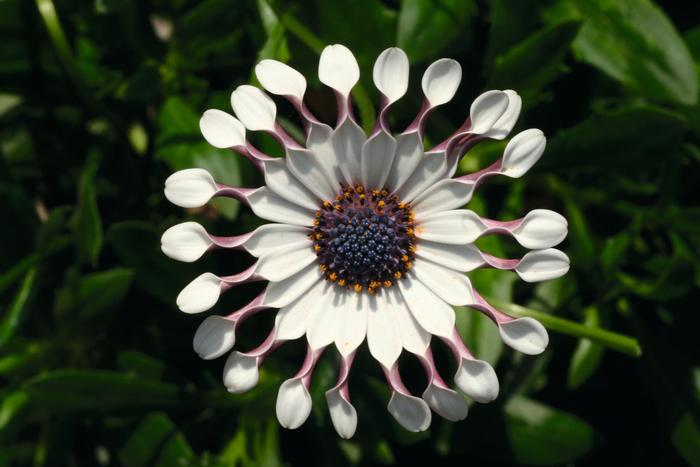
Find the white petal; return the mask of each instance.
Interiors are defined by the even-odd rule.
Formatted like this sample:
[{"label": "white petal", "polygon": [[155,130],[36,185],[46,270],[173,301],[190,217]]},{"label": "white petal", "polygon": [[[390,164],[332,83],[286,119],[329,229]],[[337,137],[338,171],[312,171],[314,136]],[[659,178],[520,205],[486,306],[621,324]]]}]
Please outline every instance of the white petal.
[{"label": "white petal", "polygon": [[512,231],[514,238],[523,246],[530,249],[540,249],[552,247],[560,243],[566,237],[568,224],[566,219],[561,215],[553,211],[542,209],[537,209],[528,213],[521,224]]},{"label": "white petal", "polygon": [[342,289],[334,284],[327,281],[319,281],[324,284],[322,296],[319,300],[310,307],[307,324],[306,336],[310,347],[315,350],[333,343],[336,336],[341,314],[345,312],[347,304],[348,292]]},{"label": "white petal", "polygon": [[456,372],[454,378],[455,383],[461,391],[479,403],[487,403],[496,399],[499,392],[499,382],[493,367],[486,362],[481,360],[473,360],[462,358],[459,367]]},{"label": "white petal", "polygon": [[276,414],[279,422],[284,428],[295,429],[299,427],[305,422],[309,415],[311,410],[312,404],[311,396],[301,380],[296,378],[285,380],[279,388],[276,404]]},{"label": "white petal", "polygon": [[422,355],[424,354],[430,342],[431,336],[427,331],[420,326],[409,310],[400,292],[394,286],[387,293],[387,304],[394,320],[394,324],[400,335],[403,348],[412,353]]},{"label": "white petal", "polygon": [[372,297],[378,304],[378,306],[369,308],[367,320],[367,342],[371,355],[385,367],[390,368],[398,358],[402,350],[402,340],[401,333],[397,326],[396,319],[394,315],[393,304],[389,304],[386,297],[383,295]]},{"label": "white petal", "polygon": [[430,426],[431,420],[431,413],[429,407],[425,401],[415,396],[407,395],[394,391],[388,404],[388,411],[396,420],[399,424],[407,430],[413,432],[425,431]]},{"label": "white petal", "polygon": [[332,422],[335,429],[341,438],[348,439],[354,435],[357,425],[357,414],[355,409],[351,403],[340,395],[340,389],[332,389],[326,392],[326,399]]},{"label": "white petal", "polygon": [[319,201],[312,193],[305,188],[304,184],[291,173],[289,165],[289,159],[277,159],[264,162],[265,182],[267,187],[282,198],[290,201],[306,209],[315,210],[319,208]]},{"label": "white petal", "polygon": [[454,310],[417,279],[409,277],[406,277],[398,281],[401,292],[408,307],[418,323],[427,331],[432,334],[447,337],[451,336],[455,321],[455,315]]},{"label": "white petal", "polygon": [[255,73],[258,80],[265,89],[272,94],[286,96],[293,96],[302,101],[306,88],[306,80],[302,74],[293,68],[281,62],[274,60],[266,59],[259,62],[255,68]]},{"label": "white petal", "polygon": [[326,281],[318,281],[311,289],[296,300],[278,311],[275,319],[276,337],[282,340],[292,340],[297,339],[304,335],[307,329],[308,323],[308,319],[317,308],[323,307],[324,301],[324,291],[326,287]]},{"label": "white petal", "polygon": [[354,86],[359,81],[360,72],[358,64],[352,52],[345,46],[338,44],[327,46],[322,52],[320,57],[318,75],[321,82],[347,97]]},{"label": "white petal", "polygon": [[455,306],[461,306],[470,304],[474,302],[471,283],[465,274],[438,265],[422,259],[417,258],[414,267],[414,271],[416,278],[448,304]]},{"label": "white petal", "polygon": [[245,128],[241,122],[231,115],[225,112],[215,109],[209,109],[204,112],[200,120],[199,125],[201,132],[208,143],[217,148],[223,149],[245,145]]},{"label": "white petal", "polygon": [[322,124],[311,123],[309,133],[306,144],[307,149],[313,153],[315,161],[324,168],[327,178],[327,182],[332,191],[331,196],[335,195],[339,190],[339,183],[342,177],[339,166],[338,158],[332,144],[332,130],[328,125]]},{"label": "white petal", "polygon": [[361,182],[361,159],[362,147],[366,140],[366,136],[363,130],[351,119],[347,118],[343,122],[333,133],[332,138],[332,143],[338,162],[341,173],[347,184],[353,185]]},{"label": "white petal", "polygon": [[521,97],[514,90],[507,90],[503,91],[508,95],[509,100],[507,108],[501,116],[491,128],[491,129],[484,133],[483,135],[490,138],[501,140],[508,136],[508,135],[516,123],[521,111],[522,103]]},{"label": "white petal", "polygon": [[161,238],[161,250],[168,256],[173,259],[185,262],[193,262],[200,258],[208,249],[212,243],[205,229],[199,224],[195,222],[185,222],[171,227],[164,232]]},{"label": "white petal", "polygon": [[483,265],[484,261],[478,249],[471,244],[463,245],[455,245],[426,241],[421,241],[416,251],[417,256],[428,260],[454,270],[464,272],[469,272]]},{"label": "white petal", "polygon": [[488,132],[503,115],[507,108],[510,100],[508,94],[502,91],[496,90],[492,90],[484,93],[477,97],[471,106],[470,111],[471,127],[469,131],[474,134],[482,134]]},{"label": "white petal", "polygon": [[286,161],[289,169],[302,184],[319,198],[325,200],[332,200],[338,189],[337,183],[334,178],[329,177],[327,170],[323,165],[324,163],[319,159],[320,155],[318,153],[303,149],[288,149]]},{"label": "white petal", "polygon": [[303,226],[311,226],[314,218],[314,211],[299,206],[277,195],[265,186],[258,189],[248,196],[248,200],[253,211],[257,216],[270,221]]},{"label": "white petal", "polygon": [[447,162],[444,153],[430,153],[425,155],[406,182],[401,187],[398,191],[399,197],[405,202],[410,202],[439,180],[445,176],[447,166]]},{"label": "white petal", "polygon": [[347,292],[348,297],[346,306],[337,314],[338,325],[336,331],[335,344],[341,355],[346,356],[355,351],[360,344],[364,341],[367,329],[367,318],[368,310],[372,307],[372,312],[378,311],[377,300],[371,300],[367,293]]},{"label": "white petal", "polygon": [[503,159],[501,173],[512,178],[518,178],[525,174],[539,159],[543,154],[546,144],[546,138],[540,129],[528,129],[518,134],[510,140],[505,149]]},{"label": "white petal", "polygon": [[474,182],[465,183],[452,179],[446,179],[439,181],[432,186],[428,188],[413,201],[413,210],[418,219],[429,215],[433,213],[463,207],[471,198],[474,191]]},{"label": "white petal", "polygon": [[265,224],[256,229],[243,245],[248,252],[255,257],[259,257],[270,253],[275,250],[288,247],[292,245],[300,243],[305,240],[308,240],[309,230],[300,226],[285,224]]},{"label": "white petal", "polygon": [[186,313],[199,313],[208,310],[216,304],[219,298],[221,291],[221,279],[212,273],[203,273],[191,282],[181,291],[176,300],[177,305],[180,310]]},{"label": "white petal", "polygon": [[387,177],[385,184],[389,190],[396,190],[402,186],[409,178],[424,156],[424,149],[422,140],[417,132],[412,132],[398,135],[396,139],[397,143],[396,152],[391,169]]},{"label": "white petal", "polygon": [[473,243],[486,229],[479,216],[472,211],[468,210],[453,210],[436,213],[426,217],[417,224],[415,231],[417,237],[422,239],[451,244],[464,244]]},{"label": "white petal", "polygon": [[547,332],[541,323],[530,317],[522,317],[499,325],[499,332],[503,342],[512,348],[528,355],[536,355],[542,353],[548,345],[549,340]]},{"label": "white petal", "polygon": [[450,421],[456,421],[463,420],[468,415],[468,406],[462,395],[453,390],[431,384],[424,392],[422,397],[435,412],[444,418]]},{"label": "white petal", "polygon": [[273,100],[260,89],[250,85],[241,85],[231,94],[231,104],[235,114],[238,118],[248,130],[255,131],[274,130],[276,114],[276,106]]},{"label": "white petal", "polygon": [[362,148],[361,170],[362,172],[361,182],[368,190],[384,188],[385,182],[391,168],[396,149],[396,140],[390,135],[384,131],[380,131],[366,141]]},{"label": "white petal", "polygon": [[316,282],[322,278],[322,274],[319,268],[316,264],[310,264],[300,272],[282,281],[269,283],[266,289],[265,294],[264,304],[272,308],[281,308],[291,303],[311,288]]},{"label": "white petal", "polygon": [[237,394],[245,392],[253,388],[258,382],[259,378],[259,374],[256,357],[248,356],[236,351],[231,353],[227,359],[224,367],[223,376],[223,381],[225,386],[229,392]]},{"label": "white petal", "polygon": [[564,253],[558,250],[550,248],[550,249],[532,251],[526,254],[515,269],[515,271],[525,282],[536,282],[554,279],[564,275],[569,271],[570,263],[568,256]]},{"label": "white petal", "polygon": [[288,247],[278,249],[267,255],[261,256],[257,263],[256,269],[256,273],[268,280],[274,282],[282,281],[295,274],[316,261],[316,255],[312,248],[312,242],[308,239],[304,239],[301,243],[295,244]]},{"label": "white petal", "polygon": [[384,50],[379,56],[376,61],[373,70],[373,78],[375,85],[380,92],[389,99],[389,103],[393,103],[403,96],[406,92],[408,87],[409,71],[409,61],[405,52],[399,48],[393,47]]},{"label": "white petal", "polygon": [[449,102],[453,97],[456,92],[461,80],[462,73],[461,66],[455,60],[444,58],[431,64],[425,72],[422,79],[422,89],[431,106],[435,107]]},{"label": "white petal", "polygon": [[202,323],[201,323],[196,332],[193,339],[193,347],[195,352],[203,359],[208,360],[217,358],[230,350],[233,346],[235,342],[235,322],[220,316],[208,316]]},{"label": "white petal", "polygon": [[164,194],[169,201],[178,206],[185,208],[193,208],[200,207],[207,203],[214,194],[218,191],[216,183],[210,173],[203,169],[195,168],[178,171],[173,174],[166,179]]}]

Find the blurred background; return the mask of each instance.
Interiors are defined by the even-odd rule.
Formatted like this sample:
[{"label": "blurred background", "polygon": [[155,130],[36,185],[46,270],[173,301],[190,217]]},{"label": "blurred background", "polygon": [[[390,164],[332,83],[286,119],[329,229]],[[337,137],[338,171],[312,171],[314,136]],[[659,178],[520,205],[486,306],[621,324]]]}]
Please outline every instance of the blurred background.
[{"label": "blurred background", "polygon": [[[700,50],[700,3],[640,0],[403,0],[293,1],[251,0],[0,0],[0,466],[122,466],[433,465],[700,465],[700,353],[697,310],[700,263],[700,108],[698,101]],[[336,356],[327,351],[313,377],[314,412],[303,427],[291,432],[278,427],[274,407],[278,384],[296,371],[305,351],[302,341],[287,344],[266,361],[258,388],[245,395],[228,395],[221,381],[223,359],[201,362],[190,347],[193,334],[203,317],[179,313],[174,302],[179,290],[201,271],[232,275],[253,262],[240,252],[218,252],[193,265],[176,263],[159,252],[159,236],[169,225],[195,219],[217,235],[247,232],[261,222],[234,201],[218,201],[203,209],[185,211],[168,204],[161,193],[165,178],[175,170],[196,166],[209,169],[220,182],[256,187],[262,181],[245,159],[208,146],[198,131],[199,116],[207,108],[229,109],[230,91],[252,80],[254,63],[266,57],[288,62],[307,76],[309,107],[325,121],[334,122],[335,106],[332,94],[316,77],[319,51],[333,42],[352,48],[364,73],[354,92],[363,127],[371,128],[379,96],[370,81],[374,59],[386,47],[399,45],[412,61],[410,91],[390,113],[394,130],[401,131],[420,107],[420,76],[429,63],[446,55],[461,62],[464,78],[456,97],[429,120],[427,144],[438,142],[464,121],[472,100],[484,90],[513,88],[524,97],[523,114],[514,132],[537,126],[550,138],[540,163],[524,179],[491,179],[468,207],[492,218],[513,220],[532,208],[549,208],[565,214],[571,226],[568,240],[560,247],[572,257],[572,271],[562,279],[542,284],[522,284],[512,272],[478,271],[471,275],[478,289],[510,311],[538,316],[550,329],[551,345],[541,357],[526,357],[502,347],[496,330],[472,310],[458,310],[459,331],[477,355],[497,365],[502,394],[493,404],[473,406],[465,421],[451,424],[435,416],[429,432],[405,433],[385,410],[389,398],[379,369],[362,346],[351,379],[352,396],[360,414],[358,430],[352,441],[339,440],[330,422],[323,394],[335,381]],[[271,328],[273,312],[245,324],[236,338],[238,349],[252,349]],[[505,142],[479,144],[460,164],[461,173],[483,167],[499,156]],[[228,295],[213,311],[222,315],[248,302],[259,290],[253,284]],[[413,358],[403,354],[400,365],[413,392],[424,390],[423,372]],[[515,257],[523,253],[510,242],[488,237],[478,244],[493,254]],[[278,100],[279,114],[291,135],[303,135],[292,107]],[[251,133],[250,140],[270,154],[282,154],[273,141]],[[436,359],[447,377],[455,365],[439,345]]]}]

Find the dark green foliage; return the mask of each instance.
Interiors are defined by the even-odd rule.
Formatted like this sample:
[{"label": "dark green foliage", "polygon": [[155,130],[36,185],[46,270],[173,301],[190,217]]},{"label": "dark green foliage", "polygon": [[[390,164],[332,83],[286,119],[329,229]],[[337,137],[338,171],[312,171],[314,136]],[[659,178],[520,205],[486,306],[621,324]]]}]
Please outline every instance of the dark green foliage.
[{"label": "dark green foliage", "polygon": [[[449,465],[700,465],[700,323],[697,310],[700,281],[700,103],[700,8],[692,2],[637,0],[401,0],[293,0],[3,0],[0,9],[0,465],[108,466]],[[174,262],[159,252],[159,236],[168,226],[195,219],[216,235],[232,235],[252,230],[260,221],[236,202],[218,200],[201,209],[187,211],[170,206],[162,194],[163,181],[172,171],[193,166],[205,167],[222,183],[255,187],[263,181],[244,159],[209,146],[199,134],[198,118],[206,108],[228,109],[230,91],[252,79],[255,62],[266,57],[288,62],[307,76],[309,107],[328,122],[335,114],[332,96],[316,79],[318,54],[326,44],[346,44],[356,54],[363,76],[353,93],[364,128],[371,128],[378,96],[371,79],[375,55],[393,44],[404,48],[412,60],[410,90],[390,114],[396,131],[410,122],[420,104],[420,76],[429,62],[447,56],[462,63],[463,81],[454,102],[439,109],[428,123],[428,141],[440,141],[465,119],[472,99],[487,88],[516,89],[524,98],[523,112],[514,132],[538,126],[550,139],[542,160],[522,180],[493,179],[480,190],[469,208],[495,219],[514,219],[535,208],[550,208],[567,215],[570,235],[561,248],[571,256],[572,270],[566,277],[546,284],[521,284],[510,272],[477,270],[471,280],[482,293],[510,311],[541,317],[550,330],[550,348],[540,357],[521,356],[503,346],[492,323],[473,311],[458,308],[457,328],[474,353],[497,366],[502,394],[492,405],[471,405],[468,419],[454,425],[436,417],[429,432],[414,434],[402,431],[385,410],[388,394],[380,372],[363,345],[352,373],[351,392],[360,417],[357,434],[350,442],[337,439],[326,410],[324,392],[335,381],[337,364],[332,351],[320,361],[311,387],[314,409],[304,427],[292,433],[279,428],[274,415],[278,383],[293,374],[303,358],[303,344],[287,344],[266,362],[255,392],[229,395],[221,383],[223,359],[202,363],[191,350],[191,338],[202,317],[181,314],[174,305],[178,291],[199,272],[237,273],[252,262],[245,255],[228,252],[210,255],[192,266]],[[490,164],[504,148],[503,142],[479,144],[459,165],[462,172]],[[270,329],[270,313],[245,325],[237,337],[237,348],[252,349]],[[491,237],[478,240],[479,246],[494,255],[516,257],[523,252],[512,243]],[[414,358],[401,356],[407,386],[420,393],[425,382]],[[256,291],[246,285],[215,308],[221,314],[247,303]],[[279,106],[279,117],[292,136],[302,134],[296,117],[287,104]],[[435,355],[446,381],[455,370],[447,352],[436,342]],[[277,156],[282,152],[271,139],[248,134],[258,147]]]}]

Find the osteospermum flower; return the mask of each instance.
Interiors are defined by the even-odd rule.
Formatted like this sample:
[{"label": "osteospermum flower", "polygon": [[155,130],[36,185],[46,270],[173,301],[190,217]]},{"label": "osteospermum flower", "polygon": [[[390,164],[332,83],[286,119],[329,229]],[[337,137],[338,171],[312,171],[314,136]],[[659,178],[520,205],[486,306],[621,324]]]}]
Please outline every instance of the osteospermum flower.
[{"label": "osteospermum flower", "polygon": [[[238,237],[211,236],[199,223],[187,222],[168,229],[162,236],[162,251],[172,258],[189,262],[216,248],[243,249],[258,259],[249,269],[226,277],[205,272],[184,288],[177,298],[177,306],[186,313],[202,313],[215,305],[221,294],[241,284],[267,280],[267,288],[248,304],[227,316],[208,316],[194,335],[194,350],[204,359],[218,358],[233,348],[238,325],[263,309],[278,309],[272,331],[256,349],[229,353],[223,376],[224,385],[235,394],[254,388],[262,360],[285,341],[306,337],[308,352],[297,374],[280,385],[275,408],[282,426],[296,429],[309,417],[312,401],[308,390],[315,364],[325,349],[333,345],[340,356],[339,381],[325,393],[331,417],[339,436],[350,438],[356,430],[357,414],[350,400],[348,381],[355,352],[366,338],[370,352],[384,371],[391,393],[387,409],[401,425],[411,431],[425,430],[431,422],[431,409],[448,420],[463,420],[469,408],[462,395],[449,387],[437,370],[430,349],[432,335],[447,343],[458,363],[454,381],[459,390],[477,402],[486,403],[497,397],[500,385],[492,367],[469,352],[455,328],[455,306],[469,306],[488,316],[497,326],[504,343],[526,354],[540,354],[548,344],[548,334],[540,323],[529,317],[514,318],[494,308],[473,288],[466,273],[480,267],[512,270],[528,283],[559,277],[567,272],[570,262],[563,252],[552,248],[566,237],[567,221],[554,211],[535,209],[520,219],[505,222],[482,218],[464,207],[478,185],[491,176],[521,177],[541,157],[547,140],[539,129],[528,129],[514,136],[507,145],[502,158],[487,168],[465,176],[453,177],[459,160],[469,147],[484,139],[505,139],[514,125],[522,107],[519,95],[511,90],[491,90],[475,98],[465,123],[448,139],[425,152],[422,135],[429,113],[453,98],[461,78],[461,66],[452,59],[440,59],[428,67],[421,80],[425,101],[412,124],[395,136],[387,125],[389,108],[408,90],[409,64],[405,53],[396,47],[385,50],[374,64],[373,78],[382,98],[376,126],[369,136],[356,124],[349,94],[359,78],[359,67],[351,51],[341,45],[330,45],[321,54],[318,73],[321,82],[334,90],[339,107],[335,129],[315,118],[303,102],[307,82],[301,74],[283,63],[263,59],[254,71],[267,92],[287,98],[304,121],[307,139],[304,147],[288,135],[276,121],[276,103],[259,88],[243,84],[232,93],[231,102],[236,118],[219,110],[206,110],[199,124],[206,141],[218,148],[230,148],[248,158],[264,175],[265,185],[258,188],[231,187],[216,182],[206,170],[195,168],[179,171],[165,181],[165,196],[176,205],[188,208],[203,206],[213,196],[232,197],[249,206],[256,215],[271,222]],[[531,251],[519,259],[496,258],[473,246],[480,235],[506,234]],[[403,349],[416,356],[423,365],[429,383],[420,398],[410,393],[402,382],[397,361]],[[285,148],[286,158],[271,158],[252,146],[245,138],[245,130],[268,132]]]}]

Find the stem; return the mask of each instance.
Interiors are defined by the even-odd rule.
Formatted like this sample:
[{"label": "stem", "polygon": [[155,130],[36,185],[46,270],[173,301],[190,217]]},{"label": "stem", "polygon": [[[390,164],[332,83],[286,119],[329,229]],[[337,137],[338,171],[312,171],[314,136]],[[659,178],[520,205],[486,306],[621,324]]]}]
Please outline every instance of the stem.
[{"label": "stem", "polygon": [[641,357],[642,350],[637,339],[621,334],[600,328],[587,326],[565,319],[518,305],[494,299],[489,298],[488,301],[498,308],[517,317],[523,317],[527,316],[537,319],[549,330],[576,337],[586,338],[594,342],[611,349],[635,357]]}]

